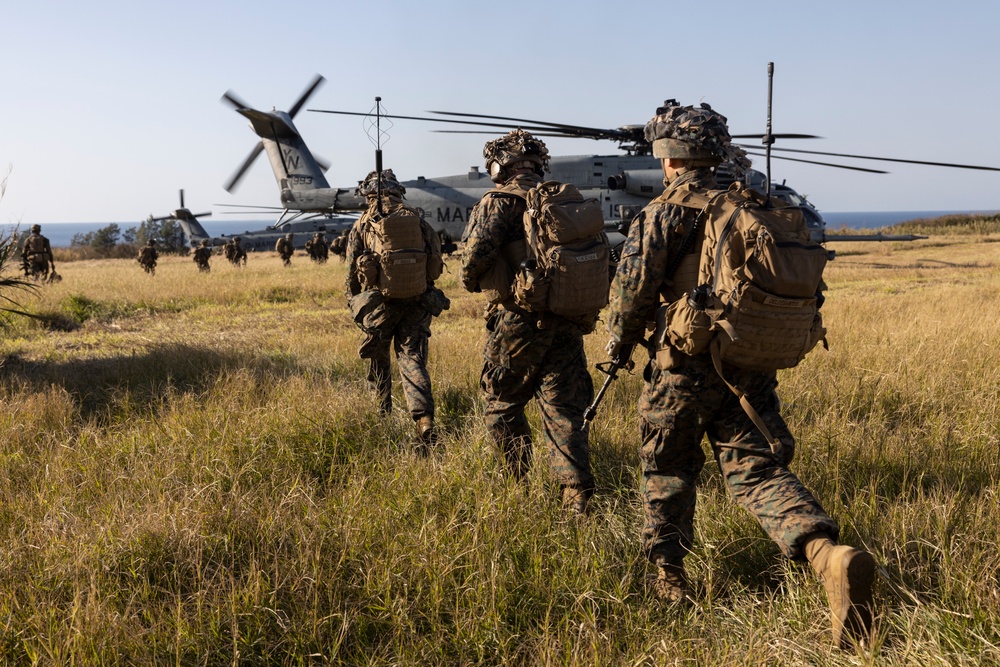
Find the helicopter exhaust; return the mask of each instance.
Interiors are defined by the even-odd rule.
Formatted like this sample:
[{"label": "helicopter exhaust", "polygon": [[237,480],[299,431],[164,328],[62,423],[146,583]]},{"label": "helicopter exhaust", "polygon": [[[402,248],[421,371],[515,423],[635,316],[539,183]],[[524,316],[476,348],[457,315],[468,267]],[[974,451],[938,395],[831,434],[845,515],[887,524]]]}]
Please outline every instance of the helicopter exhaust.
[{"label": "helicopter exhaust", "polygon": [[607,181],[608,188],[613,191],[620,190],[632,195],[648,198],[652,198],[664,191],[663,174],[662,169],[647,169],[645,170],[629,170],[609,177]]}]

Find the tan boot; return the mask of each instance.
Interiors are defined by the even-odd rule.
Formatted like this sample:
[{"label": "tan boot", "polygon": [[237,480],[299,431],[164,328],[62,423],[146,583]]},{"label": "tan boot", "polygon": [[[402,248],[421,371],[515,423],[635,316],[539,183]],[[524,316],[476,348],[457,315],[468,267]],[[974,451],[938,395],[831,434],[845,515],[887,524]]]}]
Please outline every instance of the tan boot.
[{"label": "tan boot", "polygon": [[658,575],[654,585],[654,591],[657,598],[670,604],[683,605],[689,604],[694,600],[683,565],[671,564],[661,562],[657,563]]},{"label": "tan boot", "polygon": [[428,454],[429,448],[437,444],[437,438],[433,418],[429,416],[425,416],[418,419],[416,423],[416,428],[419,439],[418,452],[424,455]]},{"label": "tan boot", "polygon": [[575,513],[576,515],[585,516],[588,514],[590,495],[583,487],[575,486],[564,486],[562,493],[562,507],[564,511]]},{"label": "tan boot", "polygon": [[838,545],[824,533],[816,533],[806,538],[803,550],[811,566],[823,581],[831,611],[833,643],[842,649],[850,648],[851,643],[869,639],[872,625],[872,608],[873,586],[876,568],[874,558],[868,553],[846,545]]}]

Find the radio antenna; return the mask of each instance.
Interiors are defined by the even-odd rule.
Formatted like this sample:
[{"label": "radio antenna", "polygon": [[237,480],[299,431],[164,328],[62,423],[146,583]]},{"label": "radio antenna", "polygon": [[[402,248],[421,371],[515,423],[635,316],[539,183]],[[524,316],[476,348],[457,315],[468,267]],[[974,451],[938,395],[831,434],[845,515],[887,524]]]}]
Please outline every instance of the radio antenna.
[{"label": "radio antenna", "polygon": [[767,116],[766,125],[766,132],[761,142],[766,146],[766,168],[765,195],[768,201],[770,200],[771,176],[771,153],[772,145],[775,141],[772,131],[772,98],[773,84],[774,62],[769,62],[767,67],[768,73]]}]

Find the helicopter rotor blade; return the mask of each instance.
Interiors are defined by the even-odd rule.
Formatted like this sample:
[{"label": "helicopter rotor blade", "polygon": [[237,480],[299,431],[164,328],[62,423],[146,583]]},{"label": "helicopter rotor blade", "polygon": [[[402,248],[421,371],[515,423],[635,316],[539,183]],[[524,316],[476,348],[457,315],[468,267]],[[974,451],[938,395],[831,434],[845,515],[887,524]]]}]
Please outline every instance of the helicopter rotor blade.
[{"label": "helicopter rotor blade", "polygon": [[193,219],[194,218],[205,217],[209,217],[213,214],[210,212],[203,212],[205,213],[192,214]]},{"label": "helicopter rotor blade", "polygon": [[229,89],[220,99],[220,101],[226,102],[232,106],[237,110],[252,108],[234,93]]},{"label": "helicopter rotor blade", "polygon": [[[383,115],[382,118],[409,120],[415,120],[429,122],[470,125],[482,127],[492,127],[507,130],[517,127],[534,132],[551,132],[557,129],[550,126],[514,125],[510,123],[497,123],[477,121],[466,121],[450,119],[394,115]],[[618,139],[618,130],[594,130],[594,134],[584,133],[589,128],[578,128],[582,131],[576,131],[569,129],[565,129],[563,134],[554,134],[550,136]],[[307,109],[313,112],[366,117],[372,115],[368,113],[318,109]],[[573,126],[565,126],[570,129]]]},{"label": "helicopter rotor blade", "polygon": [[[781,156],[775,155],[770,156],[775,159],[780,159],[788,161],[792,161],[848,170],[858,171],[867,173],[884,174],[891,173],[886,171],[867,168],[854,166],[843,165],[832,163],[809,160]],[[748,155],[752,155],[758,157],[765,157],[765,153],[746,151]]]},{"label": "helicopter rotor blade", "polygon": [[[816,135],[792,133],[772,133],[771,137],[775,139],[821,139],[822,137]],[[763,139],[765,135],[761,134],[743,134],[739,135],[731,135],[731,139]]]},{"label": "helicopter rotor blade", "polygon": [[294,118],[298,112],[316,90],[326,79],[322,76],[317,74],[311,83],[288,111],[289,117]]},{"label": "helicopter rotor blade", "polygon": [[619,135],[623,132],[618,129],[609,129],[580,126],[519,118],[455,112],[437,111],[429,111],[430,113],[469,118],[479,118],[491,120],[503,120],[515,123],[522,128],[524,123],[536,126],[546,126],[551,130],[560,130],[581,136],[606,135]]},{"label": "helicopter rotor blade", "polygon": [[[496,136],[496,132],[490,132],[486,130],[432,130],[432,132],[437,133],[470,134],[481,135]],[[567,138],[567,135],[559,133],[544,132],[540,131],[533,132],[534,136],[561,138]],[[580,137],[584,139],[588,137]]]},{"label": "helicopter rotor blade", "polygon": [[1000,171],[1000,168],[994,167],[931,161],[927,161],[858,155],[838,153],[781,148],[773,147],[771,150],[797,153],[849,158],[892,162],[954,168],[990,171]]},{"label": "helicopter rotor blade", "polygon": [[262,141],[258,141],[255,147],[241,165],[228,180],[224,185],[224,189],[229,192],[232,192],[259,154],[262,152],[264,147]]}]

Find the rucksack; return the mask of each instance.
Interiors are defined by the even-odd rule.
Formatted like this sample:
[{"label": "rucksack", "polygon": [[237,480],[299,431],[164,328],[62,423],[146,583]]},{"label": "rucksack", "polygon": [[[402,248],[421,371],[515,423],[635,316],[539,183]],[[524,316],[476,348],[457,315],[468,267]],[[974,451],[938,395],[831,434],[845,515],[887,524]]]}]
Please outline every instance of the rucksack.
[{"label": "rucksack", "polygon": [[825,332],[819,310],[823,300],[823,272],[829,256],[825,248],[812,240],[801,209],[763,195],[736,182],[727,190],[712,194],[698,221],[706,226],[699,266],[699,286],[665,308],[665,334],[676,349],[692,356],[710,349],[716,371],[740,400],[741,405],[777,453],[779,446],[742,389],[726,380],[723,363],[749,370],[770,372],[796,366],[821,340],[826,347]]},{"label": "rucksack", "polygon": [[413,209],[399,202],[383,199],[383,212],[372,211],[362,231],[366,245],[377,260],[377,278],[373,278],[368,286],[378,289],[386,299],[407,299],[422,295],[441,274],[444,265],[440,253],[440,243],[436,241],[436,234],[426,235],[419,214]]},{"label": "rucksack", "polygon": [[604,231],[604,219],[599,200],[585,199],[575,186],[547,180],[526,192],[527,207],[523,217],[528,255],[514,279],[514,297],[519,306],[530,312],[549,313],[571,320],[585,327],[592,328],[600,311],[609,301],[609,280],[610,246]]}]

